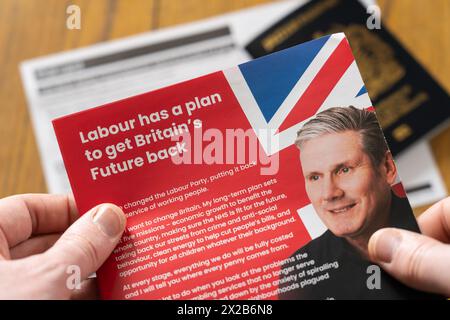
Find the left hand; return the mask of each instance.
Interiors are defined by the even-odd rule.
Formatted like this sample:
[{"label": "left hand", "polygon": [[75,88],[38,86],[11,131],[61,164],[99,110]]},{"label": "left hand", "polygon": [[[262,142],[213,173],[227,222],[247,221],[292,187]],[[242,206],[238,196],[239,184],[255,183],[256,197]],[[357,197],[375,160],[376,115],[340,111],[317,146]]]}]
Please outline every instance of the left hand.
[{"label": "left hand", "polygon": [[[0,200],[0,299],[84,299],[97,297],[96,281],[87,277],[99,268],[111,253],[120,239],[126,224],[126,217],[120,208],[111,204],[104,204],[94,207],[80,218],[72,197],[65,195],[35,194],[26,194],[11,196]],[[79,271],[81,289],[75,289],[69,282],[71,266],[75,266]]]}]

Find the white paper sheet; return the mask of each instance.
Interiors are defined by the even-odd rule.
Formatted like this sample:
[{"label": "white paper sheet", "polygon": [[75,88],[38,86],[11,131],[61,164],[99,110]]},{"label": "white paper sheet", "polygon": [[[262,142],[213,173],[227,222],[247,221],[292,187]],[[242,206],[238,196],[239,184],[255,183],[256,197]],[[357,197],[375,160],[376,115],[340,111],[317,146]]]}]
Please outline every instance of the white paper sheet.
[{"label": "white paper sheet", "polygon": [[407,193],[410,204],[414,207],[430,204],[439,200],[447,196],[447,191],[427,141],[422,141],[415,144],[397,156],[395,160],[399,174]]}]

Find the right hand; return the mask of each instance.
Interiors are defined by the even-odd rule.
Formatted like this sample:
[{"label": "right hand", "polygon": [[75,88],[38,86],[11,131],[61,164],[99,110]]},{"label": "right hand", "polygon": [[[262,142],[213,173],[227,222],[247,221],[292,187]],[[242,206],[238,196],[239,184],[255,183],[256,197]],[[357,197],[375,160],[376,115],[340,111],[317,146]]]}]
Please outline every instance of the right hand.
[{"label": "right hand", "polygon": [[369,243],[369,254],[372,261],[380,265],[383,269],[403,283],[409,286],[420,290],[442,294],[450,298],[450,197],[435,204],[421,215],[417,220],[422,234],[394,228],[388,228],[380,229],[371,236]]}]

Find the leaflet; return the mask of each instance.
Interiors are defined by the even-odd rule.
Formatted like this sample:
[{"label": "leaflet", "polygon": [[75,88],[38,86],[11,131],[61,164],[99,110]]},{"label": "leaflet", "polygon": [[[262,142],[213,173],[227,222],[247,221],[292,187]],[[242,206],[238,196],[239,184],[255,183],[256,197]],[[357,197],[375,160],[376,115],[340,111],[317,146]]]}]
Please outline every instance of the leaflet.
[{"label": "leaflet", "polygon": [[83,212],[100,203],[111,202],[120,206],[127,215],[127,228],[118,246],[98,272],[101,295],[106,299],[283,299],[412,298],[432,296],[406,287],[388,276],[367,258],[367,239],[378,227],[391,226],[419,231],[371,103],[345,35],[336,33],[218,72],[56,119],[52,122],[79,211]]}]

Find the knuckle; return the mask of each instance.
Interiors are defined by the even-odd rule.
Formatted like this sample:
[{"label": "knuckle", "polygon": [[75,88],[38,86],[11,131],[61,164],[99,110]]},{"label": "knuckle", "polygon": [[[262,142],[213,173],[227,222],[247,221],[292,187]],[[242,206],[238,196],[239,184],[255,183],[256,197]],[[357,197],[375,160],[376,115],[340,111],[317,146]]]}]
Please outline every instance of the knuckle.
[{"label": "knuckle", "polygon": [[442,221],[441,223],[443,227],[446,237],[446,243],[450,242],[450,197],[449,197],[444,200],[446,201],[441,201],[441,212],[443,213],[441,216]]},{"label": "knuckle", "polygon": [[74,233],[70,233],[64,236],[64,241],[75,248],[73,249],[77,251],[81,254],[83,261],[86,261],[91,269],[95,268],[99,261],[99,255],[98,250],[90,239],[80,234]]},{"label": "knuckle", "polygon": [[427,258],[426,257],[427,253],[431,250],[434,245],[433,243],[425,242],[419,242],[417,246],[413,250],[406,258],[406,269],[405,267],[406,272],[405,276],[408,281],[415,283],[423,279],[427,271],[424,264]]}]

